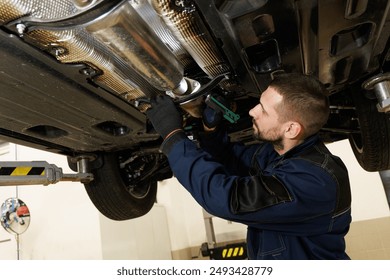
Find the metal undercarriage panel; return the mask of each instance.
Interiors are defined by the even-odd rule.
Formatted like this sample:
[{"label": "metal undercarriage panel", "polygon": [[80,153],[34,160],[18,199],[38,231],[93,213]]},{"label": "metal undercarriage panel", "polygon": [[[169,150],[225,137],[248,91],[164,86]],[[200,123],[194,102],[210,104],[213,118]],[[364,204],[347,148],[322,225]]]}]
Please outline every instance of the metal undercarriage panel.
[{"label": "metal undercarriage panel", "polygon": [[[0,78],[2,82],[0,86],[0,113],[1,133],[12,140],[31,141],[34,145],[52,147],[48,150],[81,151],[115,150],[130,147],[145,139],[156,138],[155,135],[142,137],[145,130],[145,116],[137,110],[129,106],[123,101],[102,89],[97,88],[88,82],[80,73],[86,67],[82,65],[65,66],[55,62],[31,47],[24,45],[17,37],[0,32]],[[74,79],[79,79],[79,83],[75,83]]]}]

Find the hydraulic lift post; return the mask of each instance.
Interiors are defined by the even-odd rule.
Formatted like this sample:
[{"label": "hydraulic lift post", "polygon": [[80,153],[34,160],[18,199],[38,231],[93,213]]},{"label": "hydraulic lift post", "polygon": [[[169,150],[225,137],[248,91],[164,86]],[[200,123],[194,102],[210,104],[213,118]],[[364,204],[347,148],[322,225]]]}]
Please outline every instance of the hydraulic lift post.
[{"label": "hydraulic lift post", "polygon": [[222,260],[237,259],[235,260],[247,259],[247,255],[246,242],[233,243],[225,245],[219,246],[217,243],[212,218],[215,217],[203,209],[203,216],[205,225],[207,242],[203,243],[201,246],[201,252],[203,257],[208,257],[213,260]]},{"label": "hydraulic lift post", "polygon": [[53,164],[50,164],[45,161],[0,161],[0,186],[25,185],[45,185],[54,184],[61,181],[67,181],[87,183],[93,180],[93,174],[87,172],[87,164],[88,160],[84,158],[80,158],[77,163],[78,173],[72,174],[67,174],[63,173],[62,169]]}]

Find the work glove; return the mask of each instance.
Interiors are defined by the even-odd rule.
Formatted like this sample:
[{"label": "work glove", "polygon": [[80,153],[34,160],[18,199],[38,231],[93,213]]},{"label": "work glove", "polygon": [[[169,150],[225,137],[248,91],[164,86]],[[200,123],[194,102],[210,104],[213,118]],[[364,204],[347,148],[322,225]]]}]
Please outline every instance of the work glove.
[{"label": "work glove", "polygon": [[223,117],[222,112],[218,112],[212,108],[206,105],[202,113],[202,117],[203,123],[208,129],[215,129],[219,124],[222,121]]},{"label": "work glove", "polygon": [[182,118],[174,103],[171,98],[166,95],[162,95],[155,98],[151,99],[150,103],[151,107],[146,112],[147,117],[148,117],[156,131],[165,140],[172,134],[176,131],[182,131]]},{"label": "work glove", "polygon": [[208,95],[205,101],[205,105],[204,109],[202,113],[202,118],[204,126],[209,130],[213,130],[220,124],[224,117],[223,112],[216,102],[220,103],[221,104],[228,109],[230,106],[226,99],[219,95],[215,94],[211,94],[209,95]]},{"label": "work glove", "polygon": [[151,122],[157,133],[159,133],[164,140],[161,145],[160,149],[164,154],[168,156],[174,145],[176,143],[184,139],[188,139],[182,127],[182,117],[175,105],[170,97],[165,95],[161,96],[158,96],[150,101],[151,108],[146,111],[146,114]]}]

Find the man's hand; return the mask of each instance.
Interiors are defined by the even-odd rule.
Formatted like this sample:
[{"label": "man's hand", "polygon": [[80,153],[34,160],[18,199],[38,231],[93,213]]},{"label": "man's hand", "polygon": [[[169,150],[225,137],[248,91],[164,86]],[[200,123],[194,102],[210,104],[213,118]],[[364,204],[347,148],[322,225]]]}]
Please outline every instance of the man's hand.
[{"label": "man's hand", "polygon": [[221,112],[218,112],[216,111],[212,108],[206,105],[206,106],[203,111],[202,116],[204,126],[206,131],[213,131],[219,124],[222,121],[223,117]]},{"label": "man's hand", "polygon": [[177,109],[171,98],[165,95],[161,95],[163,96],[158,96],[150,101],[151,108],[146,111],[146,115],[147,115],[156,131],[160,134],[163,139],[165,139],[173,133],[182,129],[182,119],[181,115]]}]

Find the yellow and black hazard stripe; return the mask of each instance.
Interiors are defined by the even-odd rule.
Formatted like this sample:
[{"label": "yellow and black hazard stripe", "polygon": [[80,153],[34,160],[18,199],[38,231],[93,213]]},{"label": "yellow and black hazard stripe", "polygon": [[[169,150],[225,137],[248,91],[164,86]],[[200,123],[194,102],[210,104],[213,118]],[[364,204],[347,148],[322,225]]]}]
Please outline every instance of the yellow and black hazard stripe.
[{"label": "yellow and black hazard stripe", "polygon": [[245,251],[243,246],[237,246],[239,247],[227,248],[222,250],[222,258],[226,258],[239,257],[244,256]]},{"label": "yellow and black hazard stripe", "polygon": [[247,253],[246,242],[242,242],[240,243],[230,244],[225,246],[217,247],[210,249],[209,252],[210,259],[221,260],[229,259],[234,260],[238,260],[247,259]]},{"label": "yellow and black hazard stripe", "polygon": [[1,167],[0,165],[0,176],[26,176],[33,175],[44,176],[45,174],[45,167],[36,167],[28,166],[8,167]]}]

